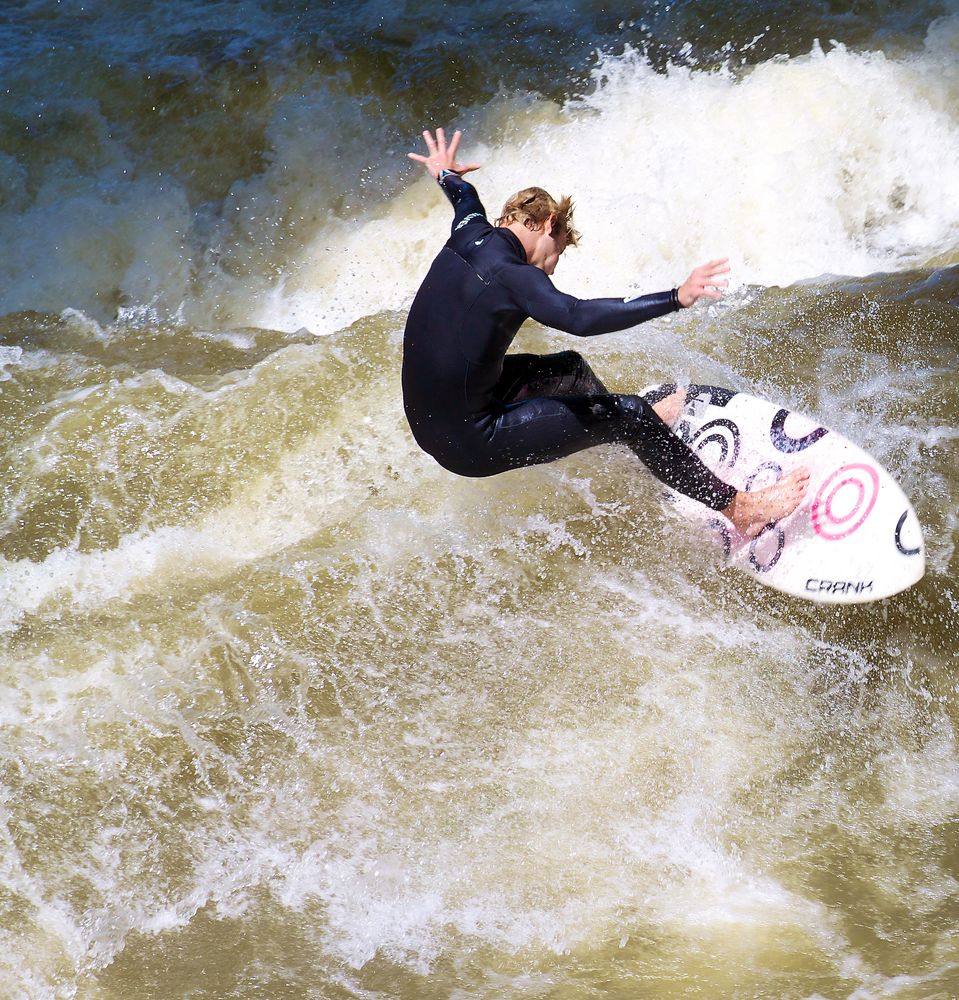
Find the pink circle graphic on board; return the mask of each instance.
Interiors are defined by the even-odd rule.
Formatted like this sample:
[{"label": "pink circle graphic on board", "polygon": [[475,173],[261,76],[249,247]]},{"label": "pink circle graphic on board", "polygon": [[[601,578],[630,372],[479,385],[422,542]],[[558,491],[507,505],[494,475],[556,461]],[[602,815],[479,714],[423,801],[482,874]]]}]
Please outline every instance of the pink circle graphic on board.
[{"label": "pink circle graphic on board", "polygon": [[862,525],[871,512],[878,497],[879,477],[875,469],[867,465],[859,463],[842,467],[831,474],[821,486],[811,506],[810,514],[813,527],[816,533],[826,540],[838,540],[848,537]]}]

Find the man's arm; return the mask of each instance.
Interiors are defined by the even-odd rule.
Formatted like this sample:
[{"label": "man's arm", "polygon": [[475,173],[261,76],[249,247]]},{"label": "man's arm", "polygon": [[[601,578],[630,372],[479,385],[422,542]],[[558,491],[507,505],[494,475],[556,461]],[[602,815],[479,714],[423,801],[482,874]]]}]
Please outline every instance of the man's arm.
[{"label": "man's arm", "polygon": [[542,324],[578,336],[591,336],[622,330],[681,308],[677,289],[625,299],[613,298],[579,299],[558,290],[543,271],[534,267],[518,266],[500,274],[500,280],[509,286],[517,297],[517,302],[533,319]]},{"label": "man's arm", "polygon": [[454,217],[452,225],[452,233],[476,221],[486,222],[486,213],[476,190],[470,183],[462,179],[459,174],[450,170],[442,170],[437,181],[454,207]]}]

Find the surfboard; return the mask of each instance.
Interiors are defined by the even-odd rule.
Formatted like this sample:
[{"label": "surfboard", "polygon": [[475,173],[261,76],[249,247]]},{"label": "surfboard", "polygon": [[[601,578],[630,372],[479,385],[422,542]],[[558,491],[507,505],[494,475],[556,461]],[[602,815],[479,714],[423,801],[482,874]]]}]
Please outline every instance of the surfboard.
[{"label": "surfboard", "polygon": [[[726,517],[669,489],[663,498],[678,514],[700,525],[715,543],[723,562],[775,589],[806,600],[836,604],[864,603],[890,597],[920,581],[925,571],[925,552],[921,526],[912,505],[892,476],[868,453],[838,433],[805,416],[758,397],[722,387],[690,385],[683,413],[673,429],[721,479],[746,492],[769,486],[795,467],[805,466],[810,474],[809,486],[799,508],[778,523],[766,526],[753,540],[740,535]],[[674,383],[645,388],[642,395],[653,404],[676,390]]]}]

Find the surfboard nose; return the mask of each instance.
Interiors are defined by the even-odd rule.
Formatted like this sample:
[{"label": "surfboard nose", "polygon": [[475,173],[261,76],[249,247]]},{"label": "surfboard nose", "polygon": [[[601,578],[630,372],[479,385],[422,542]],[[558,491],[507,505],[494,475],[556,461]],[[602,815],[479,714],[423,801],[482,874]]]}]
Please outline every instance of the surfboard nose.
[{"label": "surfboard nose", "polygon": [[[917,583],[925,573],[925,552],[922,529],[914,508],[896,481],[878,461],[848,439],[814,419],[755,396],[718,386],[690,386],[680,428],[681,436],[713,472],[743,492],[753,492],[773,484],[801,465],[809,471],[807,491],[795,512],[766,527],[753,538],[742,538],[714,512],[689,499],[673,494],[670,508],[717,536],[717,524],[725,562],[782,592],[821,603],[862,603],[892,596]],[[648,387],[643,393],[650,402],[666,397],[676,386],[666,384]]]}]

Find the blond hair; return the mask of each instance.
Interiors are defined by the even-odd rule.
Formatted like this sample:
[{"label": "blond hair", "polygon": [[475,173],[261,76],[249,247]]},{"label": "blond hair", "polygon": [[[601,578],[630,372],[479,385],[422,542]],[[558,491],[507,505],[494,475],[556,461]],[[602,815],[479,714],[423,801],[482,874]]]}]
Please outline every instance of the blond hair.
[{"label": "blond hair", "polygon": [[574,205],[570,196],[564,196],[558,202],[541,187],[529,187],[518,192],[505,203],[500,216],[496,221],[496,226],[505,226],[517,221],[530,230],[539,230],[551,216],[554,220],[554,233],[565,234],[567,245],[577,246],[581,234],[573,227],[573,217]]}]

